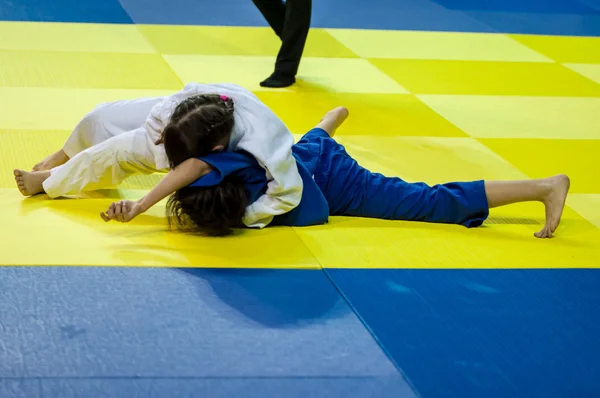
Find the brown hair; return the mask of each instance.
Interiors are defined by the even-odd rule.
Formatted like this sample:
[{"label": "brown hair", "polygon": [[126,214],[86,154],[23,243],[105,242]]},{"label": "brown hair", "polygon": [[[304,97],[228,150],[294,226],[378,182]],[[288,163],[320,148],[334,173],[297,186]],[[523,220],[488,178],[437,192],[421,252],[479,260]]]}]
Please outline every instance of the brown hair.
[{"label": "brown hair", "polygon": [[233,233],[233,228],[243,228],[242,220],[247,204],[247,198],[243,181],[236,177],[228,176],[219,185],[208,187],[185,187],[172,194],[167,203],[167,214],[170,227],[174,226],[182,232],[199,232],[211,236],[225,236]]},{"label": "brown hair", "polygon": [[176,107],[170,120],[162,133],[162,139],[171,169],[190,158],[205,156],[219,145],[227,145],[234,125],[234,103],[230,98],[216,94],[202,94],[185,99]]}]

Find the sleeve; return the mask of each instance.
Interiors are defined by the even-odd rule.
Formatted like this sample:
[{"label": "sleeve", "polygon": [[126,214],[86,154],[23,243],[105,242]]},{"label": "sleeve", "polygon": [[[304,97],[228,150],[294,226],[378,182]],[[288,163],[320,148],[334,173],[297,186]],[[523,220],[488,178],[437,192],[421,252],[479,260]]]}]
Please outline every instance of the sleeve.
[{"label": "sleeve", "polygon": [[[238,174],[242,171],[248,169],[254,173],[246,173],[245,176],[253,174],[261,178],[265,186],[267,183],[264,174],[253,157],[242,153],[230,152],[220,152],[216,153],[212,153],[206,156],[196,158],[210,165],[212,169],[210,172],[190,184],[189,187],[207,187],[217,185],[221,183],[223,179],[232,174]],[[252,182],[257,179],[251,177]]]},{"label": "sleeve", "polygon": [[266,193],[248,207],[243,222],[249,227],[257,227],[262,228],[269,224],[275,216],[289,212],[299,205],[302,197],[303,182],[299,173],[297,163],[292,153],[292,147],[294,143],[294,138],[282,121],[267,107],[263,105],[269,113],[263,110],[259,116],[255,113],[255,117],[252,123],[252,134],[247,133],[237,147],[245,150],[254,156],[262,167],[266,170],[269,181]]}]

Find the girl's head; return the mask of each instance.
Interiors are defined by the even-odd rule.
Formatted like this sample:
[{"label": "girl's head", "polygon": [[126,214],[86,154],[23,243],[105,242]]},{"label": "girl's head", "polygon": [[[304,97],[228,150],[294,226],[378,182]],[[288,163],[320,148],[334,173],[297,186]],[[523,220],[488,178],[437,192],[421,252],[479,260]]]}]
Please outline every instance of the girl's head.
[{"label": "girl's head", "polygon": [[169,122],[162,133],[162,139],[171,169],[190,158],[205,156],[210,152],[222,150],[228,145],[234,122],[234,105],[231,98],[215,94],[203,94],[188,98],[180,103],[176,108]]},{"label": "girl's head", "polygon": [[225,236],[233,233],[232,228],[239,228],[243,227],[242,219],[247,205],[247,198],[243,182],[236,177],[228,176],[219,185],[208,187],[185,187],[175,192],[169,199],[167,203],[167,213],[170,226],[174,225],[180,230],[186,232],[200,232],[212,236]]}]

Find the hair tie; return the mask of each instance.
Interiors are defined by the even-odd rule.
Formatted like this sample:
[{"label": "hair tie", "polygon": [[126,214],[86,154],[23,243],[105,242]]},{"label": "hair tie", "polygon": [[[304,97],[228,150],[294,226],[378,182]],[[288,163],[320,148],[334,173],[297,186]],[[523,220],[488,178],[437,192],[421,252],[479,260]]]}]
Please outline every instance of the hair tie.
[{"label": "hair tie", "polygon": [[220,95],[221,100],[226,101],[230,98],[225,95]]}]

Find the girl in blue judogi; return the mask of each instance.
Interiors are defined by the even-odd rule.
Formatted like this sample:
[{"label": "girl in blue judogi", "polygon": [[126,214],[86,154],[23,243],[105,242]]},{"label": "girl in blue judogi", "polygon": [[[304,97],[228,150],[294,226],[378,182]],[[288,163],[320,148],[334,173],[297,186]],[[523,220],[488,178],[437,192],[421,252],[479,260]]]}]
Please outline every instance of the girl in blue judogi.
[{"label": "girl in blue judogi", "polygon": [[[336,108],[328,113],[317,126],[304,135],[292,148],[304,184],[300,205],[288,213],[276,216],[270,225],[306,226],[326,223],[329,215],[454,224],[470,227],[480,226],[488,216],[490,208],[526,201],[539,201],[545,205],[545,226],[534,235],[539,238],[550,238],[559,225],[570,183],[568,176],[560,175],[543,179],[516,181],[487,181],[455,182],[430,186],[424,183],[409,183],[397,177],[386,177],[361,167],[332,136],[348,115],[346,108]],[[188,160],[179,166],[179,172],[172,175],[139,201],[124,201],[113,203],[102,217],[106,220],[129,221],[171,193],[167,208],[171,220],[183,231],[201,231],[213,236],[223,236],[232,232],[232,228],[243,227],[242,220],[247,207],[267,190],[268,184],[264,171],[250,154],[242,152],[222,152]]]}]

